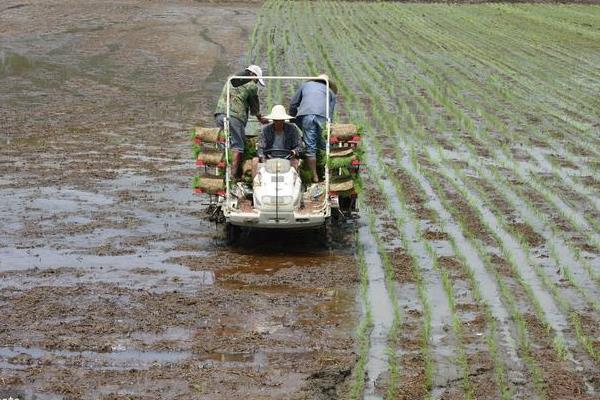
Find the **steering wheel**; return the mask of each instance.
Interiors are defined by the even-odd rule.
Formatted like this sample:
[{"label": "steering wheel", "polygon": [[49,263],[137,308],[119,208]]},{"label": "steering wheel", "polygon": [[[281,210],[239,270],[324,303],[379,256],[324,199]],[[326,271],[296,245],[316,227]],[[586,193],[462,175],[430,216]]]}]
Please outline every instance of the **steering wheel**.
[{"label": "steering wheel", "polygon": [[267,149],[269,150],[264,150],[263,153],[265,156],[265,158],[280,158],[289,160],[292,158],[292,154],[289,150],[273,149]]}]

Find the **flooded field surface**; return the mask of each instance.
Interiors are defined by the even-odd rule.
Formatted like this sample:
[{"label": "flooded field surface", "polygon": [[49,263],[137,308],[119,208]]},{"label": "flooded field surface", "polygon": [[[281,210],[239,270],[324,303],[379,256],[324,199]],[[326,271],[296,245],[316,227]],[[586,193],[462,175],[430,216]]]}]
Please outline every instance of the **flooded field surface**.
[{"label": "flooded field surface", "polygon": [[[600,50],[600,8],[594,5],[482,4],[459,5],[386,2],[321,2],[270,0],[260,3],[213,3],[188,0],[96,2],[69,1],[21,2],[11,0],[0,4],[0,397],[33,399],[459,399],[514,400],[547,399],[591,400],[600,398]],[[206,221],[202,196],[192,196],[190,180],[195,173],[187,131],[196,124],[213,126],[212,113],[226,77],[248,64],[260,64],[269,75],[315,75],[326,71],[339,89],[334,121],[360,126],[360,217],[340,224],[325,247],[314,233],[245,232],[236,246],[226,246],[222,228]],[[287,105],[292,86],[274,80],[260,90],[265,112],[277,101]]]},{"label": "flooded field surface", "polygon": [[0,395],[42,399],[145,399],[320,398],[345,397],[356,356],[354,332],[360,311],[356,298],[357,273],[353,252],[353,227],[347,228],[348,241],[327,249],[303,233],[283,235],[261,233],[243,238],[236,248],[225,247],[221,229],[202,219],[202,197],[192,195],[189,181],[195,170],[190,159],[187,130],[196,123],[212,124],[212,113],[225,78],[242,67],[258,8],[252,4],[142,1],[106,2],[57,1],[25,3],[11,1],[0,4],[0,316]]}]

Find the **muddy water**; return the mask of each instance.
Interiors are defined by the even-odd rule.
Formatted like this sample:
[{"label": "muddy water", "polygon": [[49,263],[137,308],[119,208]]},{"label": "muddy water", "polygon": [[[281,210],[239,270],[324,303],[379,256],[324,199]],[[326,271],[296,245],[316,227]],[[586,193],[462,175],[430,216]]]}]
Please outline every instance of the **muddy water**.
[{"label": "muddy water", "polygon": [[369,348],[367,360],[367,375],[368,379],[365,389],[364,399],[374,400],[383,398],[376,394],[376,383],[382,373],[388,370],[388,335],[394,319],[394,313],[391,299],[387,289],[385,275],[382,263],[378,253],[377,244],[370,230],[367,218],[363,215],[359,232],[359,237],[364,250],[364,255],[368,278],[367,297],[370,309],[373,325],[369,338]]},{"label": "muddy water", "polygon": [[[458,369],[454,362],[456,356],[454,338],[446,332],[450,332],[452,313],[441,280],[439,272],[434,269],[432,257],[425,247],[425,242],[421,240],[421,234],[417,231],[418,227],[417,221],[408,215],[404,204],[402,204],[393,185],[389,180],[385,179],[382,183],[383,191],[389,202],[394,215],[404,222],[401,227],[401,233],[406,241],[408,250],[417,261],[424,283],[427,298],[431,305],[431,329],[430,340],[436,365],[436,371],[433,383],[437,386],[443,386],[450,380],[458,379]],[[373,149],[366,141],[368,163],[373,169],[375,175],[380,176],[384,175]]]},{"label": "muddy water", "polygon": [[189,184],[193,172],[186,130],[199,121],[208,125],[224,78],[240,68],[257,9],[253,4],[211,4],[195,2],[130,2],[115,4],[52,1],[45,5],[29,4],[0,11],[0,309],[0,375],[1,389],[43,398],[93,399],[136,398],[193,398],[229,399],[243,396],[277,398],[345,398],[355,358],[356,286],[352,223],[341,226],[336,244],[326,247],[304,233],[246,233],[239,247],[226,248],[220,228],[203,220],[202,205],[206,198],[192,196]]},{"label": "muddy water", "polygon": [[[505,348],[511,361],[517,365],[521,364],[516,351],[516,344],[511,332],[509,315],[501,300],[500,291],[497,284],[492,276],[486,269],[482,259],[478,254],[474,246],[467,240],[458,224],[454,220],[450,214],[444,207],[440,199],[427,180],[420,172],[415,169],[408,155],[404,155],[402,165],[416,180],[422,189],[428,197],[428,205],[438,214],[441,227],[451,238],[457,248],[466,261],[480,287],[481,294],[484,300],[490,307],[494,316],[500,324],[502,335],[502,343]],[[434,155],[433,150],[429,154]]]}]

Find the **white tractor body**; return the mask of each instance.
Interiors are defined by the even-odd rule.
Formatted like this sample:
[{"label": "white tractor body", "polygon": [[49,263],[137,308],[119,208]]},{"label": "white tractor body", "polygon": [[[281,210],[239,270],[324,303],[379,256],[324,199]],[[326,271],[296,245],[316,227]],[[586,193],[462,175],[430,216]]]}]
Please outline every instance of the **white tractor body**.
[{"label": "white tractor body", "polygon": [[325,192],[321,193],[318,197],[311,198],[309,193],[303,191],[301,180],[295,168],[290,165],[290,160],[275,158],[267,160],[265,164],[259,164],[258,172],[253,182],[252,200],[247,199],[248,195],[242,190],[232,190],[223,207],[223,211],[227,222],[237,226],[261,228],[292,229],[315,228],[323,225],[330,216],[331,208]]}]

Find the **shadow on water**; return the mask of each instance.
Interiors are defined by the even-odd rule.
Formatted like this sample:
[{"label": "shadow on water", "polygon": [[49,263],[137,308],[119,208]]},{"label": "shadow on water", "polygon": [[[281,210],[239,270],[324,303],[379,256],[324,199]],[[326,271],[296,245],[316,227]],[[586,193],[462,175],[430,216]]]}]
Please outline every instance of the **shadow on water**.
[{"label": "shadow on water", "polygon": [[[354,250],[354,243],[357,226],[355,221],[350,220],[329,226],[326,236],[318,229],[297,230],[273,229],[243,229],[239,241],[232,247],[232,251],[239,251],[245,254],[258,256],[269,255],[323,256],[332,251],[342,254],[352,254]],[[222,246],[228,246],[224,242]]]}]

